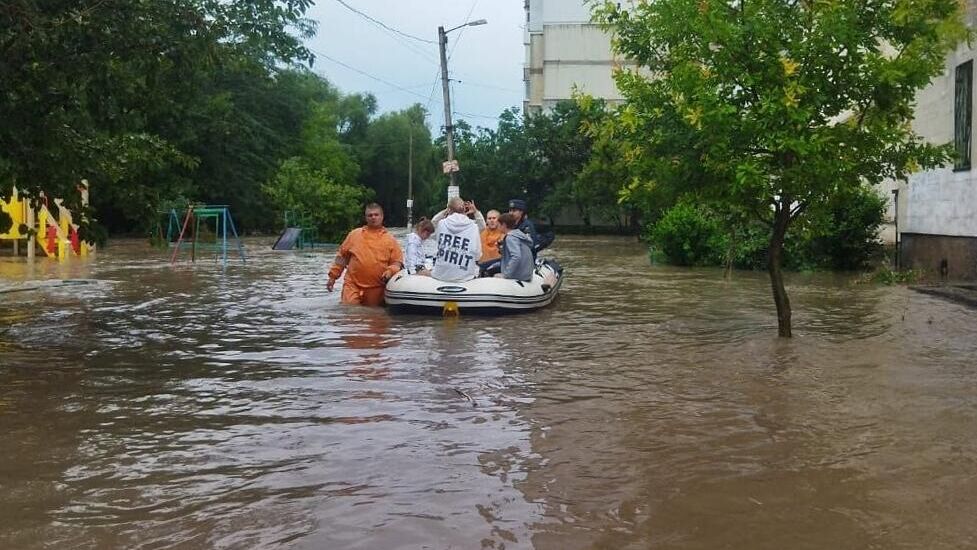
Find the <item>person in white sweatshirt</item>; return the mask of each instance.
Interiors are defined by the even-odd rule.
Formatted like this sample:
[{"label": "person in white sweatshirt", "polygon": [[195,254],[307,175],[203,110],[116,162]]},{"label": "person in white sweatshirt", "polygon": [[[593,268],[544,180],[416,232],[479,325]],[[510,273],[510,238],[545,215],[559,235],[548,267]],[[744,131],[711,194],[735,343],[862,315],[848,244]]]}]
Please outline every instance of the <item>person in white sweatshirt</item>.
[{"label": "person in white sweatshirt", "polygon": [[437,223],[437,229],[435,235],[437,246],[437,253],[432,275],[436,279],[451,282],[463,282],[476,278],[480,272],[477,262],[481,255],[481,246],[479,230],[475,222],[465,214],[466,206],[462,199],[455,197],[448,201],[449,214]]}]

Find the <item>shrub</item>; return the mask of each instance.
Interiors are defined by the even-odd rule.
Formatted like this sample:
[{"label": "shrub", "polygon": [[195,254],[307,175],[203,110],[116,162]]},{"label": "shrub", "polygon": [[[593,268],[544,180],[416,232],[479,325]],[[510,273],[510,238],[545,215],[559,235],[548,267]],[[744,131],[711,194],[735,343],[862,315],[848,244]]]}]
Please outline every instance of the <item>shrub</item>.
[{"label": "shrub", "polygon": [[651,229],[647,239],[664,254],[670,263],[683,266],[716,265],[722,263],[725,251],[724,236],[717,218],[707,207],[695,204],[690,200],[683,200],[668,210]]},{"label": "shrub", "polygon": [[[819,269],[852,270],[863,269],[877,260],[882,248],[877,235],[884,218],[886,202],[872,187],[863,186],[851,193],[837,197],[832,201],[810,212],[788,237],[785,243],[783,268],[797,271]],[[716,210],[686,197],[665,212],[659,221],[646,230],[646,239],[674,265],[723,265],[729,260],[737,269],[766,270],[770,228],[757,220],[736,222],[735,217],[723,216]]]},{"label": "shrub", "polygon": [[865,268],[877,260],[882,250],[882,244],[878,236],[880,226],[884,223],[887,202],[873,187],[861,186],[849,194],[837,197],[825,208],[823,213],[817,216],[812,216],[807,220],[813,229],[805,232],[805,245],[801,253],[812,265],[839,270],[857,270]]}]

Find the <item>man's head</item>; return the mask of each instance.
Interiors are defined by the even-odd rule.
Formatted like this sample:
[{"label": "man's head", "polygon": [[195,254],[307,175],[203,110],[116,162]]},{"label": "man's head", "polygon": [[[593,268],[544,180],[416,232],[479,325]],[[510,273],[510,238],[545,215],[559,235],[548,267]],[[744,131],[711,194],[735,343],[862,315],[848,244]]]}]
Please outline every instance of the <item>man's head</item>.
[{"label": "man's head", "polygon": [[383,221],[384,215],[382,207],[376,203],[370,203],[365,208],[364,213],[367,227],[378,228],[383,226]]},{"label": "man's head", "polygon": [[521,199],[513,199],[509,201],[509,213],[515,214],[517,218],[520,222],[526,214],[527,209],[526,202]]},{"label": "man's head", "polygon": [[500,215],[499,211],[493,209],[488,211],[485,217],[486,224],[487,228],[494,230],[498,228],[498,220]]},{"label": "man's head", "polygon": [[447,209],[452,213],[465,213],[465,204],[463,200],[459,197],[453,197],[448,200]]},{"label": "man's head", "polygon": [[517,218],[513,213],[509,212],[510,213],[501,214],[498,218],[498,224],[500,228],[507,232],[513,230],[518,226],[519,222]]}]

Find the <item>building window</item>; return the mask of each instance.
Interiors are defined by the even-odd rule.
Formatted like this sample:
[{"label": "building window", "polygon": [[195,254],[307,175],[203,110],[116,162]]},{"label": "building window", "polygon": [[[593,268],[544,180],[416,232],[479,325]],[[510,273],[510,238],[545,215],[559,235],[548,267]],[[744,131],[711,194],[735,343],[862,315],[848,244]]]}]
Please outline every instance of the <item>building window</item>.
[{"label": "building window", "polygon": [[954,142],[956,157],[954,169],[958,171],[971,170],[972,142],[973,61],[971,60],[956,67],[955,78],[954,123]]}]

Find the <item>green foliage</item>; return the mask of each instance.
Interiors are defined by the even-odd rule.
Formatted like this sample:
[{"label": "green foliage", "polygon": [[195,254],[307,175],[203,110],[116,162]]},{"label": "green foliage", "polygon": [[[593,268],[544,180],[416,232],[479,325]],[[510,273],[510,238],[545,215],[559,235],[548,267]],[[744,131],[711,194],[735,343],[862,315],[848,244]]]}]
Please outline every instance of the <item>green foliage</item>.
[{"label": "green foliage", "polygon": [[651,229],[649,237],[651,242],[662,251],[670,263],[683,266],[716,265],[721,264],[724,248],[723,231],[716,216],[703,207],[695,204],[691,201],[683,201],[668,210]]},{"label": "green foliage", "polygon": [[[375,191],[378,202],[385,210],[385,222],[389,225],[406,225],[406,202],[409,192],[409,164],[413,165],[413,195],[416,200],[415,212],[429,217],[438,205],[432,203],[435,194],[433,188],[445,179],[438,169],[440,165],[440,154],[433,145],[430,131],[425,123],[426,112],[421,105],[417,104],[408,109],[384,114],[370,121],[361,144],[357,146],[357,154],[362,160],[361,182]],[[443,209],[444,186],[439,186],[438,202]]]},{"label": "green foliage", "polygon": [[[739,269],[766,269],[770,228],[754,218],[732,215],[722,210],[724,205],[715,203],[709,205],[686,198],[668,210],[655,224],[647,226],[646,237],[653,247],[663,252],[669,262],[678,265],[722,265],[727,262]],[[872,187],[856,187],[849,196],[839,196],[821,211],[813,212],[798,222],[795,231],[785,244],[784,267],[794,270],[831,269],[840,270],[861,270],[877,262],[881,249],[878,232],[884,220],[885,202]]]},{"label": "green foliage", "polygon": [[859,282],[889,286],[898,285],[914,284],[918,283],[924,279],[924,273],[919,270],[895,270],[887,263],[880,266],[875,270],[866,274]]},{"label": "green foliage", "polygon": [[807,212],[824,209],[862,184],[875,185],[888,178],[902,179],[915,170],[945,165],[950,159],[950,147],[927,144],[912,130],[913,102],[917,91],[943,72],[946,53],[968,36],[959,0],[865,0],[857,2],[798,2],[790,0],[758,0],[747,2],[720,0],[659,0],[625,5],[610,1],[597,2],[594,17],[615,34],[614,50],[637,63],[640,69],[617,72],[616,83],[627,101],[614,120],[614,133],[639,164],[634,184],[655,189],[666,185],[682,193],[694,192],[735,212],[749,212],[769,227],[768,258],[781,335],[790,336],[790,308],[780,270],[790,227]]},{"label": "green foliage", "polygon": [[806,243],[806,253],[817,266],[841,270],[862,270],[879,257],[882,250],[882,244],[878,236],[880,228],[885,220],[886,202],[874,188],[861,186],[833,196],[828,204],[819,211],[811,211],[808,216],[800,221],[799,233]]},{"label": "green foliage", "polygon": [[458,177],[464,196],[475,199],[482,210],[504,208],[510,198],[519,197],[527,201],[532,216],[556,216],[568,207],[574,208],[588,226],[594,219],[615,219],[628,209],[619,205],[617,193],[624,181],[623,171],[626,164],[609,145],[598,152],[593,136],[583,130],[608,115],[604,101],[583,96],[579,101],[561,101],[549,112],[521,116],[515,108],[502,112],[496,129],[480,128],[473,130],[465,123],[457,123],[456,142],[457,156],[462,169]]},{"label": "green foliage", "polygon": [[189,188],[188,177],[202,163],[200,152],[207,136],[193,133],[207,124],[224,95],[215,91],[215,73],[232,72],[244,66],[269,76],[283,63],[312,58],[300,42],[315,26],[302,17],[312,0],[214,2],[207,0],[178,0],[162,2],[135,0],[83,0],[75,2],[34,2],[15,0],[0,5],[0,121],[0,181],[16,183],[26,194],[65,198],[67,207],[78,210],[76,183],[86,177],[92,184],[92,200],[150,215],[153,200],[169,188]]},{"label": "green foliage", "polygon": [[320,237],[332,242],[340,242],[349,229],[357,225],[362,219],[362,208],[373,196],[373,192],[359,185],[347,183],[337,183],[326,171],[313,167],[305,159],[294,157],[284,161],[274,179],[264,186],[264,191],[279,209],[297,211],[301,217],[313,223]]}]

